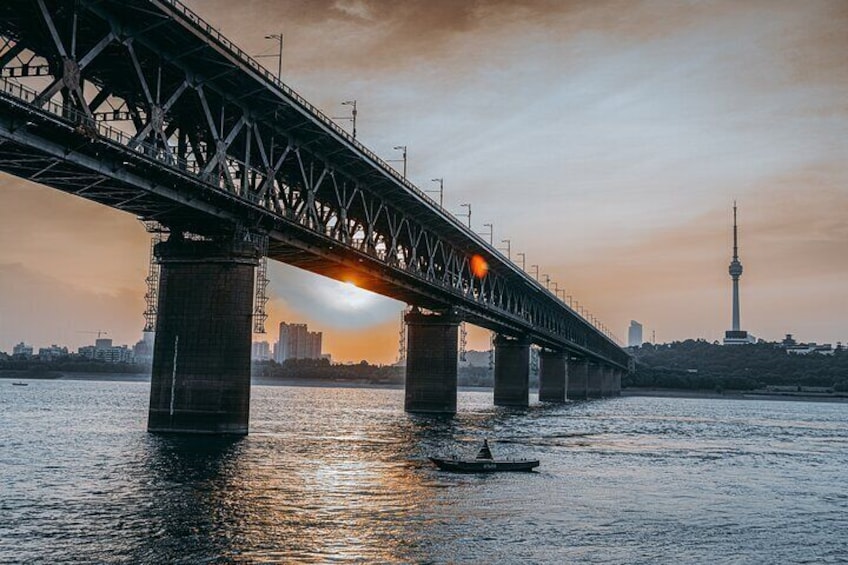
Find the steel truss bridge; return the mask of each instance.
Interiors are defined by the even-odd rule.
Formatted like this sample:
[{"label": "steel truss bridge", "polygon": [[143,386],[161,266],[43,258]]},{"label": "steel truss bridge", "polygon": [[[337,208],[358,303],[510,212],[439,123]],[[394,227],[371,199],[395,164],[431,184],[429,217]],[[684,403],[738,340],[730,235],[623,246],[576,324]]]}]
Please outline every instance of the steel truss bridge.
[{"label": "steel truss bridge", "polygon": [[[0,5],[0,170],[154,221],[172,230],[211,237],[242,230],[268,238],[267,257],[339,280],[353,280],[358,286],[430,310],[450,310],[468,322],[506,335],[523,336],[539,346],[627,370],[629,357],[608,334],[590,323],[435,202],[340,127],[177,0],[4,0]],[[484,278],[474,276],[470,259],[477,254],[486,259],[490,270]]]}]

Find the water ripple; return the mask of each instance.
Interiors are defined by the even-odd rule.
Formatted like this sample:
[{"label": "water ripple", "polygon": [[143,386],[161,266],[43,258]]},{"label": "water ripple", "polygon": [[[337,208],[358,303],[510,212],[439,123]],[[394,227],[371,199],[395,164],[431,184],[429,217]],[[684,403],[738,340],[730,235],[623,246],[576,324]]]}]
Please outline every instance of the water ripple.
[{"label": "water ripple", "polygon": [[[425,417],[405,414],[400,390],[254,387],[250,437],[236,440],[152,436],[145,432],[148,384],[53,381],[34,381],[22,391],[0,386],[0,563],[496,563],[836,563],[848,560],[848,425],[848,405],[793,402],[626,398],[555,406],[534,404],[526,411],[491,407],[491,392],[461,392],[456,418]],[[543,463],[536,474],[454,475],[436,471],[426,457],[436,453],[473,454],[482,438],[488,437],[501,457],[538,457]]]}]

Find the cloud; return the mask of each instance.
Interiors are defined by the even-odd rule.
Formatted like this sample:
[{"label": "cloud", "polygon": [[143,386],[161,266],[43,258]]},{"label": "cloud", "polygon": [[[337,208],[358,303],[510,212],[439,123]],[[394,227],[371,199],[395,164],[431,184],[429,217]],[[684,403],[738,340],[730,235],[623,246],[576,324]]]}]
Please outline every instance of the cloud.
[{"label": "cloud", "polygon": [[320,328],[332,327],[341,330],[365,330],[397,318],[404,305],[399,302],[355,287],[349,283],[345,283],[326,278],[278,262],[269,262],[269,294],[292,318],[283,321],[297,322],[299,317],[312,321]]}]

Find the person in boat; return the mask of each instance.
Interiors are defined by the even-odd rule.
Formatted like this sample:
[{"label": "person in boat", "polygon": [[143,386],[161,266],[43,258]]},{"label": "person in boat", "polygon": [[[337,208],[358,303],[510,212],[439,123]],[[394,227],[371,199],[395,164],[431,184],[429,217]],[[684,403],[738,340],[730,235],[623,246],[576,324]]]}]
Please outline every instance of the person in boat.
[{"label": "person in boat", "polygon": [[484,442],[475,459],[487,459],[491,460],[493,457],[486,438]]}]

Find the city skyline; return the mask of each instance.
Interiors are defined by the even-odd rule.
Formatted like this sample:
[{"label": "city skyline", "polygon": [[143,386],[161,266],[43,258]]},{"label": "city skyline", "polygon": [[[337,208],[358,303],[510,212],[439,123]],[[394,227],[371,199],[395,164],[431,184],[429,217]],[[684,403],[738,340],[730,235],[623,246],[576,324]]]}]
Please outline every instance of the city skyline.
[{"label": "city skyline", "polygon": [[[475,231],[491,223],[494,243],[509,238],[512,255],[525,252],[527,266],[536,265],[623,339],[630,319],[640,320],[661,342],[690,338],[720,339],[727,327],[732,295],[727,289],[728,206],[735,198],[745,213],[745,327],[768,341],[790,332],[816,342],[846,341],[846,244],[848,111],[842,100],[848,81],[844,33],[848,12],[843,2],[713,2],[671,6],[639,1],[625,11],[615,2],[424,3],[316,2],[305,6],[253,1],[234,13],[217,0],[188,5],[250,53],[269,54],[275,49],[263,36],[283,32],[286,37],[282,79],[331,116],[347,116],[343,101],[358,100],[357,138],[386,159],[398,159],[394,146],[409,147],[408,176],[425,190],[436,187],[429,179],[443,179],[445,208],[459,215],[461,202],[473,203]],[[141,333],[149,238],[134,217],[2,174],[0,186],[0,351],[18,342],[78,344],[88,338],[83,332],[107,327],[117,342],[133,343]],[[336,359],[392,362],[397,354],[398,317],[402,304],[272,262],[268,328],[285,319],[298,319],[324,330],[326,350]],[[488,347],[488,332],[471,329],[469,349]]]}]

